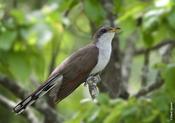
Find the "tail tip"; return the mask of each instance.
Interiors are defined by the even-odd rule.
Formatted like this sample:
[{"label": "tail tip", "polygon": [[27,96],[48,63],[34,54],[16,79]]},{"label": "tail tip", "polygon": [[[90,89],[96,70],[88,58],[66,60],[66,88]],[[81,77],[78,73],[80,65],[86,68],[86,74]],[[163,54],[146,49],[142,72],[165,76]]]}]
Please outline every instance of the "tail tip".
[{"label": "tail tip", "polygon": [[16,114],[20,114],[25,110],[24,106],[23,108],[21,104],[19,104],[13,108],[13,112],[15,112]]}]

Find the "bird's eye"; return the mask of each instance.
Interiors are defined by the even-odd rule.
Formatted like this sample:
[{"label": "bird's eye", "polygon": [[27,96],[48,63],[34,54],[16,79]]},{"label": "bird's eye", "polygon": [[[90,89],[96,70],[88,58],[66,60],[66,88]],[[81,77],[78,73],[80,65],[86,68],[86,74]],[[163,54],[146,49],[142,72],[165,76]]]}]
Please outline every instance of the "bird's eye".
[{"label": "bird's eye", "polygon": [[108,31],[106,29],[102,29],[101,32],[102,33],[104,33]]}]

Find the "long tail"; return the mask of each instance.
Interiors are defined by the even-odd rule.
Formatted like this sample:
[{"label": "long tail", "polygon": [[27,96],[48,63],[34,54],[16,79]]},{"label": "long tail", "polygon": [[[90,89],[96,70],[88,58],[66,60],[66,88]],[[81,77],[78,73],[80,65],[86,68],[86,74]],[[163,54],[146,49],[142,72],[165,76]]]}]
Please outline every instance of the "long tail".
[{"label": "long tail", "polygon": [[42,85],[35,91],[26,98],[16,105],[13,109],[14,112],[18,114],[22,113],[26,108],[26,107],[31,105],[32,104],[39,98],[45,94],[54,87],[55,87],[55,84],[56,86],[58,81],[60,81],[61,83],[63,76],[61,75],[56,75],[58,76],[54,76],[48,79],[45,84]]}]

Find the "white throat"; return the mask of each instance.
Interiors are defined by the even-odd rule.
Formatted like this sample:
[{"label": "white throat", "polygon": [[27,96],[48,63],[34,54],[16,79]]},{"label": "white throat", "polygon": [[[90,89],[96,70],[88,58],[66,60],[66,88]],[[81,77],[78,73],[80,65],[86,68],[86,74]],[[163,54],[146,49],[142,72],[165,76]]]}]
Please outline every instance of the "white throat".
[{"label": "white throat", "polygon": [[114,37],[115,33],[113,32],[108,32],[110,33],[106,33],[101,36],[98,40],[96,44],[97,48],[99,49],[99,53],[98,60],[97,64],[91,72],[90,74],[95,74],[101,71],[105,68],[108,63],[110,59],[112,49],[111,42],[112,44],[112,40]]}]

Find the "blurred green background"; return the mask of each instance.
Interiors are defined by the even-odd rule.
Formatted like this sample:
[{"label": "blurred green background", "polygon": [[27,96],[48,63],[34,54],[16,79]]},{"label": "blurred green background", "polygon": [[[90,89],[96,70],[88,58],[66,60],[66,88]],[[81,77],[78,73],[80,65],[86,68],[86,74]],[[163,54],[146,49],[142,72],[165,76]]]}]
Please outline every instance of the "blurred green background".
[{"label": "blurred green background", "polygon": [[[175,123],[175,33],[175,0],[32,0],[28,1],[24,0],[0,0],[0,123],[30,123],[28,122],[37,123],[101,123]],[[120,53],[120,59],[121,63],[124,87],[131,96],[127,99],[118,98],[112,99],[107,93],[101,93],[97,99],[98,104],[85,100],[90,97],[86,87],[81,86],[72,94],[54,107],[50,107],[56,114],[57,120],[47,120],[50,114],[38,111],[34,106],[30,111],[35,116],[25,115],[16,115],[8,108],[12,105],[5,105],[11,101],[13,104],[21,100],[9,86],[7,81],[17,84],[27,92],[31,92],[46,79],[55,66],[60,64],[64,59],[79,48],[84,46],[90,42],[93,32],[100,26],[106,24],[119,26],[122,30],[118,37]],[[169,106],[173,103],[173,111]],[[31,120],[34,117],[39,121]],[[125,81],[125,73],[128,73]],[[173,113],[173,117],[170,117],[170,113]],[[48,101],[44,101],[49,104]],[[125,70],[128,72],[123,72]]]}]

